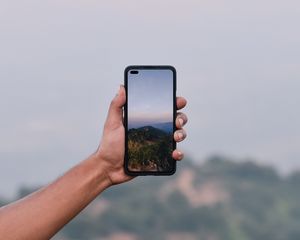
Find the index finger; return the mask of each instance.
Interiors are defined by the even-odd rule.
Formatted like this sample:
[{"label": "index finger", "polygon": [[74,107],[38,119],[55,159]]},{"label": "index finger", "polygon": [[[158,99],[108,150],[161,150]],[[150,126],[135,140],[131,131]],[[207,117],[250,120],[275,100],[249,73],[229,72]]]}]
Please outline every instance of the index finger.
[{"label": "index finger", "polygon": [[181,97],[178,97],[176,98],[177,110],[181,109],[185,107],[187,103],[187,100],[185,98]]}]

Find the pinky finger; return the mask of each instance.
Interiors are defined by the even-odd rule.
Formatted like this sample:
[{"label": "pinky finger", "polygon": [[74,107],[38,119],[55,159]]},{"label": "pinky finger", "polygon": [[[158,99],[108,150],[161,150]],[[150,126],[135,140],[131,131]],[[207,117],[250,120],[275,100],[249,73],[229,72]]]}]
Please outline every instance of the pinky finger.
[{"label": "pinky finger", "polygon": [[183,159],[184,155],[180,150],[177,149],[173,151],[172,155],[173,159],[179,161]]}]

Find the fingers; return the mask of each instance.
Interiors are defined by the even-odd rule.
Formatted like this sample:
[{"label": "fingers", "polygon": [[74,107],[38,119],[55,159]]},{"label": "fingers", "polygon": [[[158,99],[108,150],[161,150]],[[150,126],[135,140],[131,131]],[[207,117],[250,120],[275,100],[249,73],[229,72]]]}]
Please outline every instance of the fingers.
[{"label": "fingers", "polygon": [[[186,115],[184,113],[180,112],[178,112],[177,115],[175,122],[177,130],[174,133],[174,139],[176,142],[180,142],[184,140],[185,139],[187,135],[185,129],[184,131],[183,126],[187,123],[188,119]],[[184,156],[183,152],[177,149],[173,151],[172,155],[173,159],[179,161],[183,159],[184,157]],[[182,97],[177,97],[177,109],[181,109],[185,107],[187,103],[186,99]]]},{"label": "fingers", "polygon": [[179,129],[180,129],[187,123],[188,119],[186,115],[184,113],[178,112],[177,115],[175,123],[176,123],[176,127]]},{"label": "fingers", "polygon": [[185,107],[187,103],[187,100],[185,98],[181,97],[177,97],[176,99],[177,109],[179,110]]},{"label": "fingers", "polygon": [[184,155],[180,150],[177,149],[173,151],[172,155],[173,159],[179,161],[183,159]]},{"label": "fingers", "polygon": [[184,140],[186,137],[186,133],[184,129],[179,129],[181,130],[178,130],[174,132],[174,139],[176,142],[180,142]]},{"label": "fingers", "polygon": [[126,101],[126,96],[125,89],[123,85],[120,85],[120,87],[118,93],[113,99],[111,102],[109,109],[107,118],[106,123],[110,126],[116,125],[116,126],[122,123],[123,114],[123,110],[122,108]]}]

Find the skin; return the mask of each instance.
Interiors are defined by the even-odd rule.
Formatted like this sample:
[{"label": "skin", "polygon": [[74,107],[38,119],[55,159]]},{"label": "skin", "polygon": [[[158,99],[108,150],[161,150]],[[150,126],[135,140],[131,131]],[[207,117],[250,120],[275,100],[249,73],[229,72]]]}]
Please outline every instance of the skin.
[{"label": "skin", "polygon": [[[1,239],[12,240],[34,240],[49,239],[55,235],[59,230],[71,220],[105,189],[117,184],[124,183],[134,178],[126,175],[123,168],[124,154],[125,151],[124,146],[125,130],[123,124],[123,106],[126,100],[125,88],[121,85],[118,93],[111,102],[107,118],[104,127],[103,136],[97,151],[65,173],[65,174],[50,184],[20,200],[0,208],[0,233]],[[183,128],[187,120],[187,116],[183,113],[178,113],[176,120],[177,129],[174,134],[175,141],[179,142],[185,139],[186,133]],[[180,109],[184,108],[187,102],[183,97],[177,97],[177,108]],[[172,155],[175,160],[181,160],[183,157],[183,153],[176,149]]]}]

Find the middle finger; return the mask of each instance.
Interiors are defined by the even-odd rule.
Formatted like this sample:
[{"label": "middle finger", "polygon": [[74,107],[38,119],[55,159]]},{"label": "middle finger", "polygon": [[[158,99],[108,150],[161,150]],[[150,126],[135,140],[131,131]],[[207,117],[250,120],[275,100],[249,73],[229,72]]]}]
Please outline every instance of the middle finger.
[{"label": "middle finger", "polygon": [[177,113],[176,122],[175,121],[177,129],[180,129],[187,123],[188,119],[186,115],[183,113],[179,112]]}]

